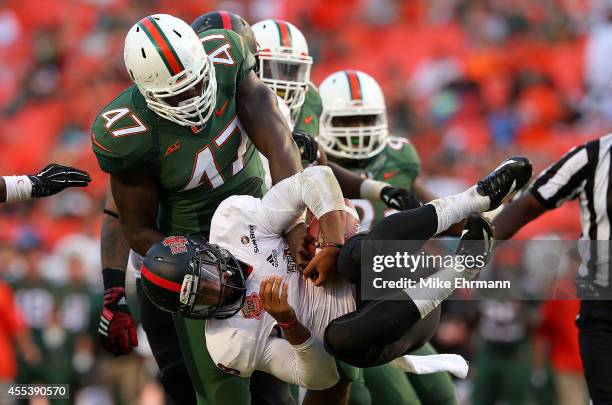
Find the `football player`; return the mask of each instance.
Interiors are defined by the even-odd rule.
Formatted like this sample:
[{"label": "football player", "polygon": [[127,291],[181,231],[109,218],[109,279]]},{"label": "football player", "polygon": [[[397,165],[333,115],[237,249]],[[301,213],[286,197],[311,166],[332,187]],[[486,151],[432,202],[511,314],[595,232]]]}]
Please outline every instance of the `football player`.
[{"label": "football player", "polygon": [[294,124],[294,130],[298,130],[314,136],[318,133],[320,115],[322,110],[320,97],[314,85],[310,80],[310,71],[314,59],[309,54],[307,42],[301,31],[291,23],[280,20],[269,19],[256,23],[252,27],[258,46],[258,50],[255,54],[257,62],[257,72],[261,80],[271,88],[289,107],[291,119]]},{"label": "football player", "polygon": [[[320,130],[317,140],[330,160],[364,177],[386,182],[393,186],[413,189],[421,201],[426,202],[433,200],[435,196],[423,186],[418,176],[420,172],[420,162],[418,154],[413,145],[405,138],[389,136],[388,132],[386,106],[383,92],[374,78],[364,72],[353,70],[343,70],[331,74],[322,81],[320,91],[323,103]],[[448,374],[422,375],[406,374],[414,387],[436,387],[426,392],[422,389],[418,391],[405,385],[410,383],[395,369],[385,366],[364,369],[366,384],[370,389],[374,401],[387,403],[396,402],[417,402],[412,393],[417,393],[423,403],[456,404],[453,384]],[[381,202],[367,199],[352,199],[360,215],[363,230],[367,230],[394,211]],[[429,343],[413,354],[432,354],[436,352]],[[382,376],[394,380],[395,391],[384,388],[388,384],[381,381]],[[451,231],[456,232],[461,229],[462,224],[451,226]],[[400,398],[392,397],[400,394]]]},{"label": "football player", "polygon": [[[277,106],[276,98],[252,71],[254,59],[241,37],[229,30],[210,30],[199,38],[188,24],[172,16],[159,14],[144,18],[132,27],[126,37],[124,55],[127,71],[134,84],[101,110],[93,126],[92,146],[102,170],[110,174],[112,194],[126,239],[134,252],[130,260],[132,266],[139,268],[138,255],[168,234],[191,231],[208,234],[212,212],[225,197],[235,194],[263,195],[264,190],[262,165],[257,149],[268,156],[273,180],[278,181],[301,170],[299,153]],[[202,346],[203,323],[175,316],[174,321],[143,298],[141,305],[143,325],[159,364],[165,388],[176,387],[170,394],[176,403],[194,403],[193,395],[185,388],[188,378],[179,370],[184,359],[200,402],[216,403],[249,401],[248,382],[219,372]],[[103,274],[105,289],[105,303],[99,330],[105,345],[118,354],[128,353],[137,343],[132,319],[125,301],[125,251],[109,256]],[[185,356],[177,348],[172,339],[174,324]]]},{"label": "football player", "polygon": [[0,202],[15,202],[50,196],[60,192],[65,189],[71,187],[86,187],[91,180],[90,175],[86,172],[81,170],[52,163],[34,175],[8,176],[0,176]]},{"label": "football player", "polygon": [[335,162],[328,162],[325,153],[319,153],[315,139],[319,132],[319,121],[322,111],[322,102],[318,91],[310,79],[310,71],[314,59],[310,56],[306,39],[298,28],[286,21],[270,19],[258,22],[251,27],[257,42],[256,62],[257,72],[262,81],[268,85],[289,108],[294,139],[301,151],[304,164],[311,163],[316,160],[321,164],[329,164],[339,181],[345,196],[352,198],[368,199],[387,207],[403,210],[413,207],[415,202],[413,196],[400,187],[410,186],[391,187],[382,179],[363,179],[344,169]]},{"label": "football player", "polygon": [[[142,266],[143,289],[152,301],[165,310],[189,317],[209,319],[206,325],[206,343],[209,353],[219,368],[231,374],[248,376],[256,369],[267,371],[286,381],[317,390],[333,386],[338,380],[334,362],[320,343],[324,337],[327,352],[355,366],[368,367],[389,362],[429,339],[437,323],[435,310],[441,301],[451,294],[455,287],[434,289],[413,302],[409,292],[394,293],[388,300],[367,302],[357,308],[350,283],[359,277],[362,240],[426,240],[474,212],[488,211],[497,207],[516,185],[522,187],[531,177],[531,165],[525,158],[514,158],[506,161],[477,185],[458,195],[435,200],[421,208],[394,214],[365,234],[354,235],[357,214],[347,227],[342,213],[345,208],[341,191],[331,170],[322,166],[311,167],[277,184],[261,199],[248,196],[232,196],[220,204],[212,219],[210,244],[202,238],[177,236],[168,237],[151,248]],[[289,255],[281,232],[301,217],[307,206],[318,219],[321,231],[320,249],[304,273],[304,277],[312,277],[312,283],[302,278]],[[462,240],[485,240],[479,253],[488,255],[492,248],[492,229],[485,219],[469,221]],[[462,271],[443,269],[435,275],[446,279],[474,278],[480,268]],[[467,254],[460,243],[459,254]],[[343,277],[331,277],[338,271]],[[274,332],[276,324],[281,330]]]}]

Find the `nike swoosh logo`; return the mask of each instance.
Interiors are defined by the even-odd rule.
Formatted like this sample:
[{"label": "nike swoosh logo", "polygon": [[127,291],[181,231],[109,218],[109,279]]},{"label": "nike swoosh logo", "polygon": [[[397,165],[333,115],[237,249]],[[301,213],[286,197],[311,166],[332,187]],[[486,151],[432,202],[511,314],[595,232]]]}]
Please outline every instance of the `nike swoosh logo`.
[{"label": "nike swoosh logo", "polygon": [[217,110],[215,111],[215,115],[218,117],[222,115],[224,112],[229,102],[226,100],[219,110]]},{"label": "nike swoosh logo", "polygon": [[181,145],[178,141],[168,147],[165,153],[164,157],[166,157],[177,151],[181,146]]},{"label": "nike swoosh logo", "polygon": [[468,230],[466,229],[464,229],[461,234],[461,238],[466,234],[468,233]]},{"label": "nike swoosh logo", "polygon": [[387,180],[393,177],[399,173],[400,171],[398,170],[394,170],[396,171],[387,172],[383,174],[383,179],[386,180]]},{"label": "nike swoosh logo", "polygon": [[314,114],[313,114],[309,116],[304,118],[304,122],[307,126],[309,124],[314,120],[315,116]]}]

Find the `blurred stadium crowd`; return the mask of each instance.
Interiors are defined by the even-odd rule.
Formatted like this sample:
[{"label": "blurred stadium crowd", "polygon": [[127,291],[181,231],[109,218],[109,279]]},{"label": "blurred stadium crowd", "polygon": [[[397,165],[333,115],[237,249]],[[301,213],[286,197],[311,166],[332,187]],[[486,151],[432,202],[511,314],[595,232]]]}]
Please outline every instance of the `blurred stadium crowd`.
[{"label": "blurred stadium crowd", "polygon": [[[68,191],[52,199],[1,207],[0,214],[0,278],[11,285],[23,316],[6,318],[7,307],[0,307],[0,325],[12,325],[13,330],[0,330],[0,381],[71,383],[79,403],[152,403],[164,396],[155,381],[156,368],[141,337],[140,355],[114,359],[103,353],[94,337],[102,302],[99,254],[99,227],[107,181],[90,150],[90,127],[97,110],[129,83],[122,59],[124,34],[144,15],[167,11],[189,22],[206,11],[222,8],[238,13],[252,23],[265,18],[280,18],[293,22],[306,36],[314,61],[312,77],[315,84],[332,71],[344,68],[360,69],[377,78],[385,92],[393,135],[408,137],[420,153],[423,173],[431,190],[442,196],[458,191],[504,156],[517,152],[529,157],[538,172],[572,146],[605,133],[612,122],[612,2],[579,0],[311,0],[305,3],[286,0],[171,1],[83,0],[0,0],[0,149],[0,174],[32,172],[53,160],[88,170],[94,180],[86,190]],[[487,395],[504,394],[510,403],[555,403],[548,369],[576,376],[580,371],[576,331],[572,323],[578,308],[573,301],[540,305],[536,302],[465,303],[455,301],[445,305],[445,314],[434,342],[443,350],[462,353],[474,364],[472,378],[458,385],[460,396],[467,399],[476,390],[474,403],[487,403]],[[524,228],[518,238],[549,237],[576,239],[580,233],[576,205],[568,204]],[[18,347],[18,371],[12,367],[12,351],[3,337],[30,329],[35,347]],[[510,373],[517,381],[505,383]]]}]

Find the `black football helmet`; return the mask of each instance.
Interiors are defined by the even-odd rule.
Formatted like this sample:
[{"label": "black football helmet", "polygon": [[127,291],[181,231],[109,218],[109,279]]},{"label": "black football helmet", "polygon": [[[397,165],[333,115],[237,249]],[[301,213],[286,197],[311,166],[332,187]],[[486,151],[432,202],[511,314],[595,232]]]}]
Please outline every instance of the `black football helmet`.
[{"label": "black football helmet", "polygon": [[257,45],[254,34],[248,22],[239,15],[231,12],[220,10],[213,11],[203,14],[194,20],[191,25],[193,29],[199,36],[203,32],[214,29],[225,29],[234,31],[242,37],[246,43],[251,53],[255,54],[257,51]]},{"label": "black football helmet", "polygon": [[185,317],[197,319],[215,318],[222,319],[235,315],[243,306],[246,291],[244,274],[240,264],[227,250],[208,242],[202,236],[190,234],[186,236],[170,236],[155,244],[149,249],[141,267],[142,285],[143,290],[149,299],[162,310],[173,313],[178,313]]}]

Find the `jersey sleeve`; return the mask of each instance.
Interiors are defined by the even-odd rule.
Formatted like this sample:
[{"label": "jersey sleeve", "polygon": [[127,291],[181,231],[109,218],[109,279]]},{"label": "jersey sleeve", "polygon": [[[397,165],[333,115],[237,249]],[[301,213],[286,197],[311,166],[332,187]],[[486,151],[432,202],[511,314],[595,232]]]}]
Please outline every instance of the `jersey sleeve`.
[{"label": "jersey sleeve", "polygon": [[379,176],[378,180],[384,181],[396,187],[411,189],[414,181],[421,171],[421,165],[419,156],[414,145],[404,138],[396,137],[389,137],[387,140],[388,156],[388,160],[384,167],[383,173]]},{"label": "jersey sleeve", "polygon": [[126,97],[120,97],[117,102],[112,103],[103,110],[96,119],[93,125],[91,138],[93,151],[100,167],[104,172],[112,174],[132,170],[146,170],[151,168],[156,160],[157,152],[153,136],[152,126],[147,119],[147,115],[126,101]]},{"label": "jersey sleeve", "polygon": [[[217,29],[207,31],[200,33],[200,37],[204,45],[205,50],[215,65],[217,75],[222,76],[226,72],[231,72],[236,76],[230,80],[235,80],[236,88],[255,66],[255,57],[250,51],[245,41],[236,33],[230,30]],[[219,77],[217,81],[223,83],[223,78]],[[229,80],[228,76],[224,77]]]},{"label": "jersey sleeve", "polygon": [[338,382],[339,376],[334,358],[326,352],[320,339],[311,334],[311,337],[302,344],[293,346],[286,340],[272,337],[268,338],[263,352],[257,364],[257,369],[272,375],[286,382],[304,387],[308,389],[319,390],[329,388]]},{"label": "jersey sleeve", "polygon": [[312,83],[309,83],[308,89],[306,93],[304,102],[301,108],[294,124],[295,129],[304,131],[312,136],[317,136],[319,132],[319,122],[322,111],[322,101],[317,89]]},{"label": "jersey sleeve", "polygon": [[256,214],[256,220],[260,228],[270,235],[278,235],[289,229],[308,207],[318,219],[327,212],[344,209],[344,199],[338,183],[330,168],[326,166],[312,166],[274,185],[263,198]]},{"label": "jersey sleeve", "polygon": [[598,146],[599,144],[597,140],[576,147],[567,152],[562,158],[543,171],[534,182],[530,190],[533,196],[547,209],[553,209],[563,204],[563,202],[576,198],[583,189],[587,178],[594,168],[592,166],[597,160]]}]

